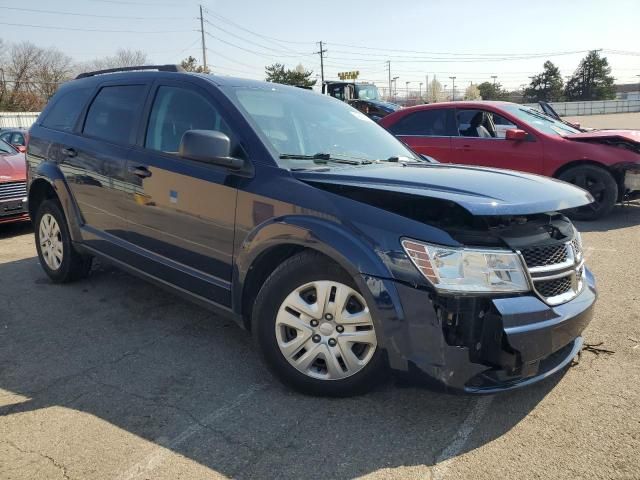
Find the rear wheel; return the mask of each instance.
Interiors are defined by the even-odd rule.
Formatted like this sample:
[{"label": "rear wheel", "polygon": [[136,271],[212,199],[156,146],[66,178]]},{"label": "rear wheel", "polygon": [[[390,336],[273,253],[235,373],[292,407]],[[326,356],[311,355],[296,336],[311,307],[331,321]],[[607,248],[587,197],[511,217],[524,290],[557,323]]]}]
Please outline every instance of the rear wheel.
[{"label": "rear wheel", "polygon": [[36,246],[40,263],[43,268],[54,283],[64,283],[86,277],[91,267],[91,258],[82,256],[73,248],[65,217],[58,202],[54,200],[46,200],[39,206],[35,220],[35,232]]},{"label": "rear wheel", "polygon": [[571,168],[559,175],[559,179],[573,184],[588,191],[595,198],[592,204],[570,210],[568,213],[572,218],[579,220],[594,220],[602,217],[610,213],[617,201],[618,195],[618,186],[612,175],[605,169],[592,165],[584,165]]},{"label": "rear wheel", "polygon": [[267,280],[260,291],[253,310],[253,332],[269,368],[285,383],[305,393],[333,396],[347,396],[365,392],[374,386],[383,376],[385,365],[381,351],[378,347],[376,333],[371,313],[365,300],[348,274],[322,256],[314,253],[304,252],[291,258],[278,267]]}]

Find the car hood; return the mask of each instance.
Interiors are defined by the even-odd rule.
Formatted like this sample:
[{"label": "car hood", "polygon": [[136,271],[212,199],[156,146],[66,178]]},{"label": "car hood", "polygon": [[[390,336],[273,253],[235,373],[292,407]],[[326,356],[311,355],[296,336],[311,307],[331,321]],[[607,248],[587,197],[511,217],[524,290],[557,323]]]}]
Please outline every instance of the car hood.
[{"label": "car hood", "polygon": [[301,171],[293,172],[295,177],[307,183],[321,187],[324,184],[342,185],[371,190],[393,191],[423,197],[427,197],[454,202],[467,210],[474,215],[525,215],[563,210],[590,204],[593,200],[592,196],[584,190],[564,182],[541,176],[513,171],[456,165],[434,164],[405,164],[375,164],[348,168],[337,168],[327,171]]},{"label": "car hood", "polygon": [[24,180],[26,179],[26,166],[24,154],[16,154],[14,155],[0,155],[0,182]]},{"label": "car hood", "polygon": [[566,139],[582,141],[580,140],[594,141],[603,140],[601,141],[613,140],[626,141],[638,144],[640,144],[640,130],[597,130],[591,131],[564,135]]}]

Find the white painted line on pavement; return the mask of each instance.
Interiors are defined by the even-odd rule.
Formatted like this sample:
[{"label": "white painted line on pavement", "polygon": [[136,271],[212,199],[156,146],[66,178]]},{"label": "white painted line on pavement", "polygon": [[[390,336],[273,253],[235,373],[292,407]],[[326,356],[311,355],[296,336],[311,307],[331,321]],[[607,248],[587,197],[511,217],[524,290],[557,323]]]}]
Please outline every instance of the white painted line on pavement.
[{"label": "white painted line on pavement", "polygon": [[256,393],[265,389],[269,384],[255,384],[237,397],[234,401],[214,411],[206,417],[202,419],[200,423],[193,423],[181,433],[172,439],[157,446],[140,461],[133,465],[122,474],[116,477],[119,480],[132,480],[142,477],[147,478],[149,473],[156,469],[165,462],[167,458],[174,454],[173,450],[201,431],[212,422],[230,413],[248,399]]},{"label": "white painted line on pavement", "polygon": [[487,411],[492,401],[493,397],[480,397],[470,412],[459,427],[452,441],[438,456],[435,464],[432,469],[433,476],[433,480],[443,480],[448,470],[456,456],[460,454],[468,439]]}]

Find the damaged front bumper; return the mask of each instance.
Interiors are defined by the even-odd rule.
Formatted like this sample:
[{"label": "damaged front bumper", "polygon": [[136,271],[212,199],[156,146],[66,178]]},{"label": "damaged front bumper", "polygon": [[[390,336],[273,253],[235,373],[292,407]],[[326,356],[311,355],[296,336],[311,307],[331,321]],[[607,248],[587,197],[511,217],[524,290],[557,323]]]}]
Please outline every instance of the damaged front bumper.
[{"label": "damaged front bumper", "polygon": [[401,319],[386,310],[386,320],[382,326],[383,345],[387,352],[391,368],[449,391],[471,393],[494,393],[524,387],[542,380],[564,369],[580,350],[582,345],[581,334],[591,319],[597,294],[592,273],[585,268],[584,286],[581,292],[569,302],[554,306],[548,305],[533,294],[496,298],[481,296],[464,296],[444,298],[437,294],[394,281],[382,281],[388,288],[386,294],[388,306],[401,302]]}]

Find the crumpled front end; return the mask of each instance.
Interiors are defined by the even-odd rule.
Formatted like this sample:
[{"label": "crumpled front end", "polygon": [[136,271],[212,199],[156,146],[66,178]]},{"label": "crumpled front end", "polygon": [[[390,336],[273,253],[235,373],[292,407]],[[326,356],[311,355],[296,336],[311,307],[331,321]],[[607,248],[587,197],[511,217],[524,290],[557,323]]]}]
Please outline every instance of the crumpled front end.
[{"label": "crumpled front end", "polygon": [[478,296],[445,297],[394,281],[404,314],[404,322],[397,322],[394,329],[385,329],[387,350],[391,367],[450,391],[472,393],[493,393],[523,387],[544,379],[566,367],[580,350],[582,343],[581,334],[591,320],[596,296],[595,282],[591,273],[585,268],[583,289],[573,300],[556,306],[550,306],[534,294],[497,298]]}]

